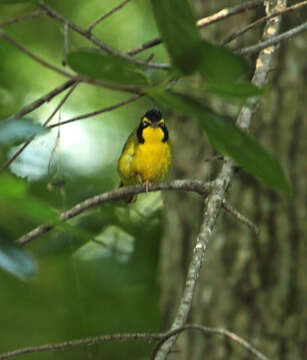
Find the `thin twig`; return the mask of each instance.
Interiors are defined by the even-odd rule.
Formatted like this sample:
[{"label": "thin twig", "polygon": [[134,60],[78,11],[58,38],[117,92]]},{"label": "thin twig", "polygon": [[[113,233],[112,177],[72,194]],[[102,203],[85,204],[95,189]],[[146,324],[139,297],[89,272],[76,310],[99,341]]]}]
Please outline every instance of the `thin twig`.
[{"label": "thin twig", "polygon": [[141,340],[147,340],[152,341],[161,339],[165,334],[161,334],[131,333],[126,333],[128,334],[123,334],[105,335],[94,337],[75,340],[67,341],[60,343],[53,344],[49,344],[38,346],[28,347],[12,351],[6,353],[0,354],[0,360],[2,360],[22,355],[41,352],[61,350],[78,346],[85,345],[92,345],[100,342],[111,341]]},{"label": "thin twig", "polygon": [[272,14],[263,17],[251,23],[247,26],[238,31],[233,33],[224,40],[223,43],[224,45],[229,43],[238,37],[242,35],[251,29],[274,17],[296,10],[303,6],[307,5],[307,0],[306,0],[288,7],[287,8],[278,10]]},{"label": "thin twig", "polygon": [[249,343],[234,333],[227,330],[207,327],[195,324],[189,324],[169,332],[163,333],[133,333],[121,334],[105,335],[94,337],[68,341],[53,344],[49,344],[38,346],[34,346],[15,350],[1,354],[0,355],[0,360],[2,360],[27,354],[41,352],[62,350],[83,345],[93,345],[97,343],[111,341],[145,340],[150,341],[159,341],[156,346],[152,354],[151,358],[154,359],[154,355],[164,342],[173,336],[177,335],[185,331],[194,330],[200,331],[206,335],[220,335],[238,344],[257,357],[262,360],[269,360],[268,358],[257,350]]},{"label": "thin twig", "polygon": [[209,162],[219,160],[223,160],[224,158],[224,156],[222,155],[215,155],[204,159],[203,161],[205,162]]},{"label": "thin twig", "polygon": [[[76,80],[68,80],[48,93],[36,100],[30,104],[27,105],[17,112],[9,117],[9,119],[17,118],[22,117],[27,114],[31,112],[32,112],[45,103],[48,102],[56,96],[67,89],[68,89],[75,84],[76,84]],[[32,140],[28,139],[14,155],[14,159],[9,159],[6,163],[1,166],[0,172],[5,169],[9,167],[10,165],[15,159],[26,147]]]},{"label": "thin twig", "polygon": [[63,23],[67,23],[70,28],[84,37],[100,48],[102,50],[108,54],[114,56],[118,57],[140,66],[147,68],[153,68],[157,69],[166,70],[171,69],[169,64],[152,63],[148,63],[142,60],[134,58],[127,54],[122,53],[119,51],[106,44],[86,30],[75,24],[70,21],[62,15],[49,6],[41,2],[39,5],[43,10],[45,10],[47,15]]},{"label": "thin twig", "polygon": [[39,63],[45,67],[50,69],[60,74],[70,78],[75,78],[74,74],[70,73],[67,72],[49,63],[26,48],[21,44],[18,42],[13,38],[0,29],[0,37],[1,37],[13,45],[21,51],[27,55],[35,61]]},{"label": "thin twig", "polygon": [[246,350],[258,358],[262,360],[269,360],[267,357],[256,349],[248,342],[234,333],[230,331],[223,329],[212,328],[195,324],[187,324],[170,332],[165,334],[157,344],[154,349],[151,355],[151,360],[154,360],[156,355],[158,351],[161,347],[168,339],[185,331],[190,330],[196,330],[200,331],[205,335],[218,335],[226,338],[233,341],[241,346]]},{"label": "thin twig", "polygon": [[[201,19],[196,22],[197,27],[204,27],[226,18],[251,9],[257,7],[263,3],[263,0],[252,0],[235,6],[230,8],[226,8],[221,10],[216,13]],[[155,38],[151,40],[146,42],[145,42],[139,46],[128,51],[127,54],[130,55],[135,55],[143,51],[158,45],[163,42],[162,38]]]},{"label": "thin twig", "polygon": [[67,24],[64,24],[64,39],[63,54],[62,65],[65,66],[67,65],[67,56],[69,49],[69,28]]},{"label": "thin twig", "polygon": [[237,54],[252,54],[260,51],[269,47],[277,44],[284,40],[288,40],[294,36],[304,32],[307,31],[307,22],[305,23],[300,25],[292,29],[274,37],[270,38],[267,40],[255,45],[236,50]]},{"label": "thin twig", "polygon": [[0,22],[0,27],[7,26],[5,25],[10,25],[16,23],[23,22],[21,21],[29,20],[45,15],[41,10],[39,10],[22,16],[16,17],[12,19]]},{"label": "thin twig", "polygon": [[110,16],[122,8],[128,3],[132,0],[125,0],[118,5],[112,9],[108,12],[103,15],[96,20],[88,27],[87,31],[90,33],[92,32],[93,28],[108,17]]},{"label": "thin twig", "polygon": [[[222,168],[215,182],[215,188],[211,191],[206,200],[206,205],[204,210],[202,224],[198,235],[191,262],[189,266],[183,294],[171,328],[171,330],[184,326],[191,308],[197,280],[199,277],[201,268],[205,258],[207,246],[215,226],[217,218],[221,210],[225,198],[226,192],[230,185],[234,174],[234,167],[230,159],[225,157]],[[271,51],[261,51],[256,62],[256,66],[252,82],[260,88],[265,84],[275,49],[273,47]],[[255,99],[250,99],[245,106],[243,106],[236,121],[236,125],[243,130],[247,130],[249,128],[252,116],[255,112],[257,103]],[[177,335],[166,341],[160,348],[155,356],[155,360],[164,360],[171,350],[177,339]],[[273,22],[272,19],[267,22],[262,36],[266,39],[277,33],[279,29],[280,17],[276,17]],[[276,9],[285,7],[286,0],[276,0],[273,7],[269,1],[266,7],[267,16],[277,10]]]},{"label": "thin twig", "polygon": [[[41,126],[46,127],[49,122],[51,121],[54,116],[59,110],[63,105],[75,89],[79,82],[75,82],[74,84],[52,112],[50,115],[43,124],[44,125]],[[33,136],[27,140],[12,156],[2,167],[1,170],[3,170],[9,167],[15,160],[24,150],[33,140],[36,136]]]},{"label": "thin twig", "polygon": [[81,115],[50,125],[47,128],[49,129],[64,125],[75,121],[92,117],[99,115],[103,113],[111,111],[128,104],[136,101],[145,95],[141,94],[140,94],[118,103],[93,112]]},{"label": "thin twig", "polygon": [[74,85],[77,81],[75,80],[70,79],[41,97],[29,104],[25,106],[21,109],[9,117],[9,119],[22,117],[32,112],[45,103],[50,101],[56,96],[67,89]]},{"label": "thin twig", "polygon": [[145,90],[144,86],[135,84],[136,85],[128,85],[119,83],[102,81],[102,80],[92,78],[85,76],[84,76],[79,75],[74,77],[74,79],[79,81],[82,82],[95,85],[106,88],[110,90],[117,91],[132,93],[139,94],[144,94]]},{"label": "thin twig", "polygon": [[48,68],[56,72],[73,80],[81,82],[85,82],[91,84],[93,84],[104,87],[111,90],[117,91],[121,91],[140,94],[143,91],[142,86],[135,85],[131,86],[131,85],[120,84],[99,80],[85,76],[80,75],[76,76],[61,69],[49,63],[30,51],[10,36],[0,29],[0,36],[9,42],[31,58],[35,61]]},{"label": "thin twig", "polygon": [[127,51],[126,55],[127,54],[132,56],[137,54],[143,51],[158,45],[162,43],[164,41],[160,38],[155,38],[149,41],[145,42],[139,46],[128,51]]},{"label": "thin twig", "polygon": [[250,228],[258,237],[259,234],[259,228],[243,215],[235,209],[233,208],[231,204],[229,204],[225,199],[223,202],[223,206],[225,210],[231,214],[236,219],[240,222],[244,224]]},{"label": "thin twig", "polygon": [[[205,183],[199,180],[171,180],[173,181],[151,184],[149,189],[144,185],[139,185],[124,187],[108,192],[97,195],[76,205],[72,208],[60,214],[59,218],[62,222],[70,219],[89,209],[93,208],[106,202],[117,200],[133,195],[150,191],[171,190],[188,191],[195,192],[204,197],[214,186],[214,182],[209,182]],[[17,242],[22,245],[25,245],[34,239],[45,233],[49,232],[55,225],[47,224],[38,227],[19,238]]]},{"label": "thin twig", "polygon": [[264,0],[251,0],[253,1],[242,2],[244,3],[229,8],[225,8],[221,10],[214,14],[199,20],[196,23],[198,27],[203,27],[216,22],[237,14],[254,8],[259,6],[259,5],[263,4]]},{"label": "thin twig", "polygon": [[[92,117],[107,112],[111,111],[128,104],[134,102],[144,96],[143,94],[138,95],[113,105],[104,108],[97,111],[78,116],[70,119],[47,126],[47,125],[56,113],[62,106],[74,89],[73,87],[70,92],[65,96],[55,109],[52,114],[51,114],[43,125],[48,129],[54,128],[63,125],[79,120]],[[32,137],[26,141],[16,152],[6,163],[2,166],[1,171],[9,167],[11,164],[23,151],[31,142],[35,138]]]}]

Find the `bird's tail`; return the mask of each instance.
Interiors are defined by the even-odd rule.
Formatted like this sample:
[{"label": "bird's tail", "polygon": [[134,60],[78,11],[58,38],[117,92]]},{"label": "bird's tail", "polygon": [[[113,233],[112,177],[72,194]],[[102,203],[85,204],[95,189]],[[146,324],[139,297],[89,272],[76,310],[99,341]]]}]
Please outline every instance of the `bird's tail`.
[{"label": "bird's tail", "polygon": [[[129,195],[121,199],[126,203],[129,204],[135,202],[137,198],[137,195]],[[124,186],[123,182],[121,181],[119,185],[119,188]]]}]

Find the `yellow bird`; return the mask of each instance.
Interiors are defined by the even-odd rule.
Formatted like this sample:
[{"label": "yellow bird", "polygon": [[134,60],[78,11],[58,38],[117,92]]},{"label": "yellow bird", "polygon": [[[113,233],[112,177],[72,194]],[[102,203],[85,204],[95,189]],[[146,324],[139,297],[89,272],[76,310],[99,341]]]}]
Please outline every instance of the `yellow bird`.
[{"label": "yellow bird", "polygon": [[[118,172],[121,178],[120,186],[132,185],[145,182],[147,191],[150,183],[158,182],[166,177],[170,169],[172,157],[168,131],[164,120],[160,111],[156,109],[151,109],[141,117],[139,126],[130,134],[124,146],[120,157],[118,161]],[[130,202],[136,199],[136,196],[131,196],[125,201]]]}]

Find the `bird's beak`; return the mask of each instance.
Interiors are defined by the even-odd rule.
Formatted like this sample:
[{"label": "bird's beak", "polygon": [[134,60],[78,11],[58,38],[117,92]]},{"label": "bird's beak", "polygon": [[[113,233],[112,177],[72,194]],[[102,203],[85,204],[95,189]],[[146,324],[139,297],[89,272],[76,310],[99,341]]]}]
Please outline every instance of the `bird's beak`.
[{"label": "bird's beak", "polygon": [[158,122],[152,122],[151,125],[151,127],[155,128],[159,127]]}]

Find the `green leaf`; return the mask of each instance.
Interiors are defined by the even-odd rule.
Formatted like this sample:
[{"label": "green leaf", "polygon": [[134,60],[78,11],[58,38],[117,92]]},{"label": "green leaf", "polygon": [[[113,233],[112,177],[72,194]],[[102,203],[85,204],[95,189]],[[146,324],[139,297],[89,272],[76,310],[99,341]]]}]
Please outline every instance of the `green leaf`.
[{"label": "green leaf", "polygon": [[249,68],[245,59],[241,56],[235,54],[225,47],[215,45],[201,39],[200,33],[196,26],[196,21],[192,9],[187,0],[152,0],[152,5],[155,18],[161,35],[168,51],[172,64],[184,74],[191,74],[197,70],[207,79],[226,82],[233,81],[246,74]]},{"label": "green leaf", "polygon": [[240,78],[246,75],[249,70],[249,66],[246,60],[242,56],[235,54],[227,48],[220,46],[212,44],[206,41],[202,41],[201,48],[202,56],[198,68],[200,72],[207,80],[212,81],[226,83],[235,81]]},{"label": "green leaf", "polygon": [[201,103],[197,100],[186,95],[178,94],[165,91],[158,93],[151,93],[151,96],[161,104],[172,108],[186,116],[194,116],[198,117],[202,126],[207,134],[210,141],[214,147],[223,153],[231,157],[234,161],[248,172],[257,177],[264,183],[282,193],[289,195],[291,194],[291,188],[279,164],[259,143],[237,127],[235,125],[232,120],[215,113],[209,108]]},{"label": "green leaf", "polygon": [[168,51],[172,64],[184,74],[190,74],[195,71],[201,59],[201,39],[192,10],[187,0],[152,0],[152,5],[155,18],[161,35]]},{"label": "green leaf", "polygon": [[102,54],[102,53],[95,49],[89,48],[84,48],[79,50],[71,51],[67,57],[68,63],[73,70],[80,74],[97,79],[124,84],[145,84],[146,74],[139,66],[120,58],[109,55]]},{"label": "green leaf", "polygon": [[18,119],[12,119],[4,120],[0,121],[0,145],[7,145],[16,144],[24,141],[31,137],[44,132],[47,131],[44,127],[39,124],[35,123],[31,120],[22,118]]},{"label": "green leaf", "polygon": [[25,280],[33,276],[36,272],[36,264],[34,260],[31,255],[26,252],[25,250],[10,242],[0,239],[0,267],[6,271],[10,273],[23,280]]},{"label": "green leaf", "polygon": [[224,82],[208,82],[204,84],[205,91],[212,93],[223,96],[230,97],[241,98],[245,98],[262,95],[264,91],[258,87],[250,83],[240,82],[239,83],[233,82],[226,83]]}]

